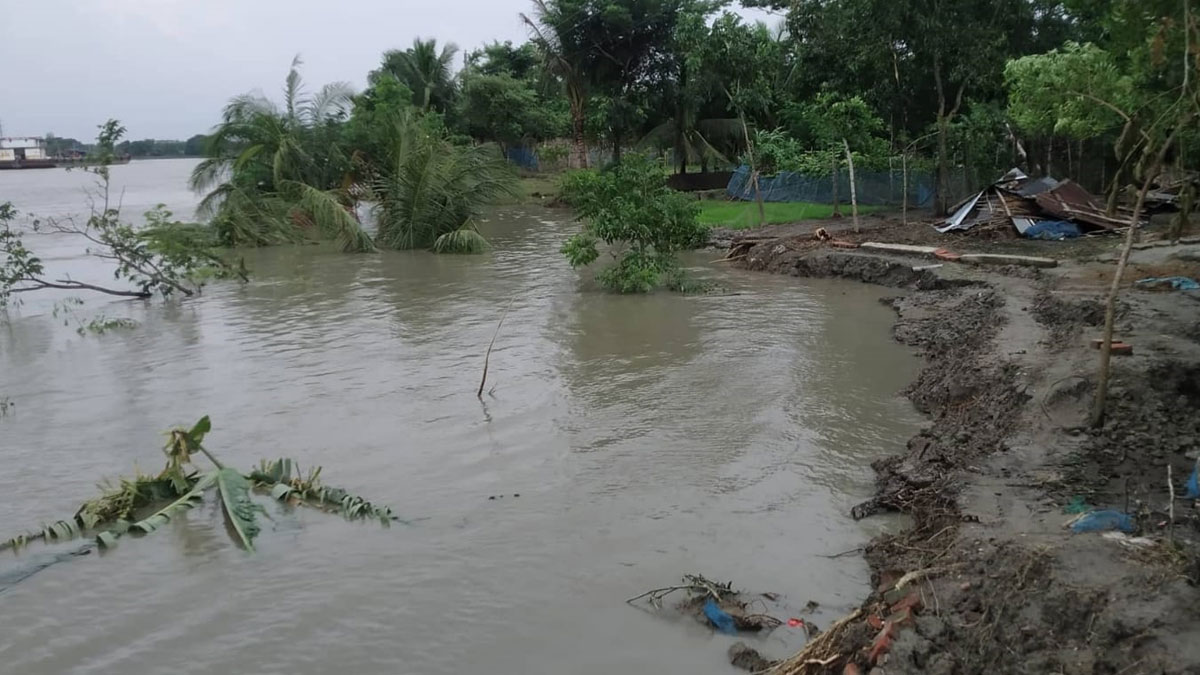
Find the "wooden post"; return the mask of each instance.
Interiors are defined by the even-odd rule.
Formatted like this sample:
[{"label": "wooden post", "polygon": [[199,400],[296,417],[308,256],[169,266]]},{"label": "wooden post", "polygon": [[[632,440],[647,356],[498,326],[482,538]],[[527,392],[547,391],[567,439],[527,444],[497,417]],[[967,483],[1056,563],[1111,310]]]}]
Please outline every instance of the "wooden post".
[{"label": "wooden post", "polygon": [[848,164],[850,184],[850,194],[852,206],[852,215],[854,226],[854,231],[859,234],[860,228],[856,195],[855,172],[851,151],[847,140],[843,137],[843,144]]},{"label": "wooden post", "polygon": [[903,198],[902,207],[903,224],[908,225],[907,217],[908,203],[908,176],[907,153],[907,148],[902,155],[902,165],[903,181],[902,194]]},{"label": "wooden post", "polygon": [[756,170],[752,172],[752,181],[755,193],[759,216],[759,226],[765,225],[765,208],[759,182],[759,172]]}]

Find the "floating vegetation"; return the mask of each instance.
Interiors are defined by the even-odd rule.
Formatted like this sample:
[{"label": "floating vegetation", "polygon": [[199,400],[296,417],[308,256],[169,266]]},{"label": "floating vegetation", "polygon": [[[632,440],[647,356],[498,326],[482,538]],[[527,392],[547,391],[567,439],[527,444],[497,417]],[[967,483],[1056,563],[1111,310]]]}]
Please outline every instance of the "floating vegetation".
[{"label": "floating vegetation", "polygon": [[[72,518],[60,520],[0,542],[0,551],[7,549],[18,550],[33,541],[60,542],[91,535],[101,548],[112,548],[122,536],[151,534],[201,504],[209,491],[216,492],[231,538],[246,551],[254,551],[254,540],[260,532],[257,515],[266,511],[250,497],[253,489],[262,489],[281,502],[311,506],[352,519],[374,519],[386,525],[397,519],[389,507],[379,507],[343,489],[324,485],[320,479],[320,466],[303,475],[295,461],[285,458],[262,463],[248,475],[222,464],[201,443],[212,427],[209,418],[205,415],[190,429],[177,428],[168,432],[168,440],[163,449],[167,459],[165,468],[157,475],[147,475],[135,470],[135,476],[101,484],[99,496],[82,504]],[[216,468],[202,472],[193,462],[201,454]]]}]

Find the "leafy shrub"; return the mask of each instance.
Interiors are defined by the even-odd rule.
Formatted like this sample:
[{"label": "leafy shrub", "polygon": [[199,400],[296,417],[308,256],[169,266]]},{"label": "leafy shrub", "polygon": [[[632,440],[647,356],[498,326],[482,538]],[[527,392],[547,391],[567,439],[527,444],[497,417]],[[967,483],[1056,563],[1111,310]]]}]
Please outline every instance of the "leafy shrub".
[{"label": "leafy shrub", "polygon": [[563,181],[563,195],[585,221],[584,230],[565,241],[561,250],[573,267],[588,265],[598,259],[600,241],[607,245],[615,263],[597,274],[597,281],[607,289],[622,293],[648,292],[662,284],[664,276],[678,269],[677,251],[697,246],[703,241],[706,230],[698,221],[699,206],[695,199],[685,194],[673,191],[666,186],[663,166],[639,154],[628,157],[620,166],[604,172],[582,171],[571,173]]}]

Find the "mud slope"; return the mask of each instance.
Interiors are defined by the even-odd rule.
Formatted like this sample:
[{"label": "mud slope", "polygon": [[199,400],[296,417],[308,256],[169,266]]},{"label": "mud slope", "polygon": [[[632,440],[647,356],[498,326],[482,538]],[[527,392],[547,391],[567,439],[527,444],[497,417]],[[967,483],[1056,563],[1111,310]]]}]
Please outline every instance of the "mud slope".
[{"label": "mud slope", "polygon": [[[775,240],[752,246],[741,263],[746,268],[800,276],[849,278],[913,291],[889,301],[898,313],[895,338],[922,351],[927,365],[906,393],[931,421],[898,455],[876,463],[878,489],[875,498],[854,508],[855,518],[890,510],[911,514],[912,528],[874,540],[867,550],[874,585],[860,616],[837,631],[831,656],[795,658],[775,664],[774,673],[1200,673],[1199,518],[1192,502],[1182,499],[1183,485],[1200,452],[1200,303],[1182,295],[1125,291],[1117,325],[1119,338],[1136,345],[1133,356],[1115,357],[1111,408],[1103,429],[1085,429],[1098,360],[1088,340],[1098,335],[1103,290],[1084,265],[1068,264],[1048,274],[1014,274],[949,264],[935,270],[912,270],[931,262],[817,248],[803,241]],[[1145,542],[1136,546],[1094,533],[1073,534],[1064,525],[1082,503],[1088,508],[1128,510]],[[1169,464],[1177,497],[1171,527],[1167,474]]]}]

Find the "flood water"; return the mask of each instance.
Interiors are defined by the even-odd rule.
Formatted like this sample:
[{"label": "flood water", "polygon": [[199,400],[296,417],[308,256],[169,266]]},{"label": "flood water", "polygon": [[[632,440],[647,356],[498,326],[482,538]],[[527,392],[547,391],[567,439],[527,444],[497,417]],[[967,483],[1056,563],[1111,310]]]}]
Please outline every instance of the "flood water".
[{"label": "flood water", "polygon": [[[863,544],[878,523],[854,523],[846,514],[872,490],[871,460],[899,449],[922,421],[896,392],[914,377],[917,361],[889,338],[892,313],[877,302],[881,290],[845,282],[814,282],[725,269],[705,251],[687,257],[695,275],[727,286],[730,295],[621,297],[600,293],[566,265],[557,248],[575,225],[565,212],[513,207],[489,213],[481,228],[496,249],[485,256],[437,256],[420,251],[348,256],[320,246],[247,251],[250,285],[214,284],[199,298],[174,305],[88,296],[77,314],[133,318],[137,329],[77,336],[72,317],[53,316],[54,298],[33,293],[0,324],[0,395],[14,406],[0,421],[0,538],[73,513],[102,477],[160,469],[165,430],[209,414],[214,426],[205,445],[225,463],[247,470],[261,458],[288,456],[323,469],[325,481],[389,506],[412,523],[381,527],[269,503],[256,555],[234,548],[211,501],[149,538],[124,538],[116,550],[57,563],[0,593],[0,672],[26,675],[180,673],[726,673],[729,639],[694,622],[665,620],[625,604],[625,599],[693,572],[784,597],[780,617],[805,616],[823,627],[862,600],[867,572],[859,557],[822,558]],[[136,162],[113,170],[128,216],[161,202],[188,218],[196,200],[184,187],[190,160]],[[87,174],[49,170],[0,172],[0,198],[42,215],[78,211]],[[50,269],[69,270],[76,279],[105,281],[105,270],[83,259],[72,242],[34,238]],[[804,645],[803,632],[784,626],[753,644],[777,659]],[[490,358],[489,395],[475,397],[486,347],[509,300],[513,303]],[[0,555],[0,574],[55,550],[34,546],[18,557]],[[800,613],[809,599],[821,604],[814,618]]]}]

